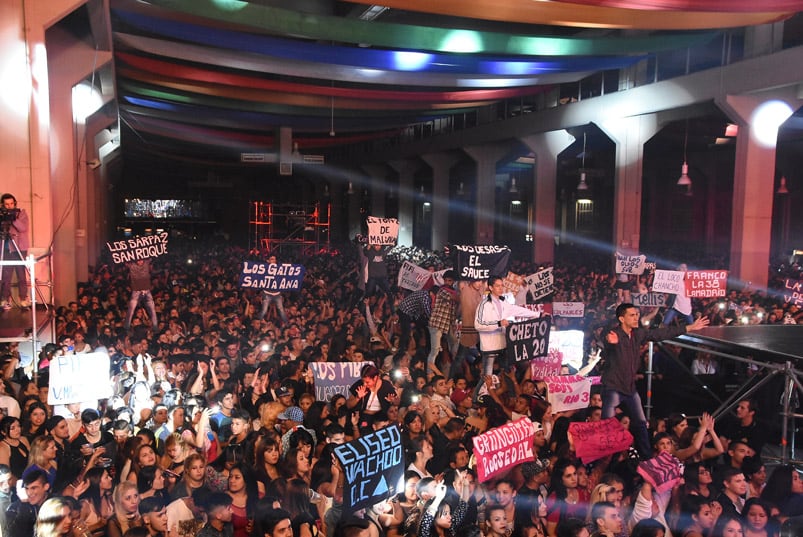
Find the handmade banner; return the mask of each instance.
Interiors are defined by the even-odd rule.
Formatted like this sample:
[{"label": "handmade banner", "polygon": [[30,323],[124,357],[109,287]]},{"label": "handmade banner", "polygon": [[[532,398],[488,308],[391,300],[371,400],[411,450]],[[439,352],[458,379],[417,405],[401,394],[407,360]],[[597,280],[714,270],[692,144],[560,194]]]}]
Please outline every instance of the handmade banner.
[{"label": "handmade banner", "polygon": [[309,367],[313,371],[316,400],[329,402],[334,395],[341,394],[347,398],[350,396],[349,391],[350,386],[360,379],[360,373],[363,366],[372,362],[363,361],[359,362],[310,362]]},{"label": "handmade banner", "polygon": [[113,263],[118,264],[133,262],[142,259],[146,259],[158,257],[167,253],[168,239],[168,232],[161,232],[153,235],[140,236],[124,240],[118,241],[107,242],[106,245],[111,254]]},{"label": "handmade banner", "polygon": [[584,303],[580,302],[552,302],[553,315],[565,317],[584,317]]},{"label": "handmade banner", "polygon": [[546,377],[558,376],[560,373],[563,357],[563,353],[559,350],[550,348],[546,357],[533,359],[530,363],[531,371],[531,378],[540,380]]},{"label": "handmade banner", "polygon": [[547,355],[550,331],[551,319],[547,317],[527,320],[509,324],[507,328],[507,351],[508,363],[529,361],[531,359]]},{"label": "handmade banner", "polygon": [[684,280],[684,271],[660,270],[656,270],[653,282],[652,289],[653,292],[660,292],[672,294],[679,294],[683,295],[685,293]]},{"label": "handmade banner", "polygon": [[548,315],[552,315],[552,303],[540,303],[538,304],[523,304],[522,306],[532,311],[536,312],[540,314],[539,316]]},{"label": "handmade banner", "polygon": [[492,275],[505,276],[507,272],[511,251],[507,246],[485,245],[454,245],[450,248],[454,251],[456,263],[455,269],[460,280],[486,280]]},{"label": "handmade banner", "polygon": [[800,307],[803,306],[803,281],[800,280],[786,279],[784,283],[784,287],[782,291],[785,303],[791,303]]},{"label": "handmade banner", "polygon": [[112,388],[109,381],[110,359],[106,352],[96,352],[84,354],[55,356],[50,360],[49,376],[48,405],[75,403],[109,398],[112,394]]},{"label": "handmade banner", "polygon": [[553,330],[550,336],[549,343],[549,351],[560,351],[562,358],[562,363],[569,365],[577,371],[582,367],[584,359],[584,348],[583,346],[585,334],[582,330]]},{"label": "handmade banner", "polygon": [[582,460],[583,464],[587,464],[612,454],[627,450],[633,444],[633,436],[629,431],[623,428],[621,423],[614,417],[596,422],[572,422],[569,426],[569,432],[572,436],[576,456]]},{"label": "handmade banner", "polygon": [[259,289],[270,291],[288,291],[301,290],[305,269],[304,265],[286,264],[271,264],[249,261],[245,261],[240,276],[240,287]]},{"label": "handmade banner", "polygon": [[638,473],[660,493],[670,490],[678,483],[683,476],[684,467],[681,461],[674,456],[666,452],[662,452],[657,456],[639,463],[637,469]]},{"label": "handmade banner", "polygon": [[516,421],[489,430],[473,438],[474,453],[477,463],[477,478],[480,482],[484,482],[499,474],[524,462],[534,460],[533,448],[534,427],[533,422],[527,418],[522,418]]},{"label": "handmade banner", "polygon": [[666,295],[662,293],[633,293],[631,296],[631,302],[638,307],[664,307],[666,304]]},{"label": "handmade banner", "polygon": [[398,220],[394,218],[384,218],[369,216],[367,217],[368,237],[368,245],[395,245],[397,241],[399,226]]},{"label": "handmade banner", "polygon": [[505,293],[509,293],[515,296],[519,293],[521,289],[525,282],[523,277],[512,272],[508,272],[507,275],[503,281],[503,284],[505,289]]},{"label": "handmade banner", "polygon": [[551,294],[554,290],[553,284],[554,286],[553,268],[549,267],[531,275],[525,278],[529,293],[532,295],[533,300],[538,300]]},{"label": "handmade banner", "polygon": [[553,414],[564,411],[586,408],[589,403],[592,380],[586,377],[574,375],[565,375],[561,376],[547,377],[542,380],[547,384],[548,394],[548,400],[552,407]]},{"label": "handmade banner", "polygon": [[397,280],[397,286],[406,289],[413,291],[417,291],[424,288],[432,278],[433,274],[427,270],[420,267],[409,261],[405,260],[399,270]]},{"label": "handmade banner", "polygon": [[337,446],[333,452],[342,465],[345,476],[345,484],[343,494],[343,508],[345,512],[353,512],[373,505],[398,493],[397,484],[403,482],[404,462],[401,433],[397,425],[392,425],[361,437],[349,443]]},{"label": "handmade banner", "polygon": [[685,273],[685,292],[687,297],[696,298],[702,298],[721,297],[726,296],[726,292],[728,275],[728,271],[722,270],[690,270]]},{"label": "handmade banner", "polygon": [[646,257],[645,255],[626,255],[616,252],[615,256],[616,258],[616,265],[615,272],[618,274],[623,274],[642,275],[645,269]]}]

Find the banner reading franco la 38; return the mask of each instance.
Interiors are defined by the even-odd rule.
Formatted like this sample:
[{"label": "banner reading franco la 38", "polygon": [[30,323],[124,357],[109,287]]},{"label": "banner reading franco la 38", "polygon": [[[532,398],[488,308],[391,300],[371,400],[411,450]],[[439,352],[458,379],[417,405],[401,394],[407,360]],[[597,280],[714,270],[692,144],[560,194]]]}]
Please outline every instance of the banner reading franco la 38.
[{"label": "banner reading franco la 38", "polygon": [[390,497],[398,492],[397,487],[404,474],[404,461],[401,434],[397,424],[379,430],[337,447],[334,452],[343,467],[345,482],[343,494],[343,507],[345,512],[351,512],[370,506]]},{"label": "banner reading franco la 38", "polygon": [[492,429],[473,438],[474,452],[477,463],[477,477],[479,481],[483,482],[521,463],[534,460],[533,445],[533,439],[535,432],[533,422],[526,418],[522,418],[516,421]]},{"label": "banner reading franco la 38", "polygon": [[301,290],[305,269],[304,265],[286,264],[271,264],[249,261],[245,261],[240,276],[239,287],[259,289],[270,291],[288,291]]},{"label": "banner reading franco la 38", "polygon": [[152,235],[139,236],[124,240],[108,242],[106,244],[111,255],[113,263],[117,264],[128,263],[136,261],[158,257],[167,253],[168,237],[168,232],[162,232]]},{"label": "banner reading franco la 38", "polygon": [[491,275],[503,277],[507,275],[511,251],[507,246],[485,245],[452,245],[452,249],[455,254],[455,269],[458,274],[458,278],[462,280],[487,280]]},{"label": "banner reading franco la 38", "polygon": [[726,296],[727,288],[728,271],[722,270],[691,270],[686,272],[684,280],[685,284],[686,296],[692,298],[699,298],[722,297]]}]

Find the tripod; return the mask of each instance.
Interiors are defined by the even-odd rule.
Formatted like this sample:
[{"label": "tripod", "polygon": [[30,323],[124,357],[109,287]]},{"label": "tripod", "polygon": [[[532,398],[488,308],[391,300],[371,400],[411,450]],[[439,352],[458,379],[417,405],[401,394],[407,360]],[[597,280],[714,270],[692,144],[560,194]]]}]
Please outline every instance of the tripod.
[{"label": "tripod", "polygon": [[[6,260],[7,246],[11,247],[7,251],[12,254],[16,254],[16,258],[21,262],[25,261],[24,257],[15,240],[10,234],[9,228],[12,222],[8,221],[3,221],[0,230],[0,267],[4,268],[3,264]],[[0,286],[2,286],[5,270],[0,270]],[[19,296],[20,303],[24,305],[29,297]],[[18,273],[18,277],[26,278],[24,274]],[[35,282],[31,281],[32,288],[35,289]],[[44,298],[41,294],[39,297],[44,304]],[[0,297],[0,300],[5,300],[5,297]]]}]

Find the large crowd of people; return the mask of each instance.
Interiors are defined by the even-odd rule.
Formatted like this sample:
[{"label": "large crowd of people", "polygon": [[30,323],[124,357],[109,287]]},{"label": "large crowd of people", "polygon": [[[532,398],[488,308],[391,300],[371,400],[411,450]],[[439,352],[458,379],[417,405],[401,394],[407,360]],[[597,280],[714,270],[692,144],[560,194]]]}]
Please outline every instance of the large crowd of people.
[{"label": "large crowd of people", "polygon": [[[803,514],[803,482],[794,466],[767,466],[761,456],[768,434],[759,417],[774,412],[752,397],[741,401],[730,420],[715,421],[702,407],[695,418],[672,412],[671,400],[662,418],[647,421],[641,411],[609,399],[618,388],[609,375],[632,328],[664,337],[683,332],[684,318],[671,322],[680,328],[654,331],[668,308],[638,309],[626,302],[621,291],[646,292],[649,277],[616,278],[609,255],[559,249],[552,300],[585,303],[585,317],[553,319],[555,328],[584,330],[586,350],[605,349],[602,361],[589,372],[603,375],[602,390],[593,389],[586,409],[553,413],[541,378],[532,378],[529,368],[508,364],[488,333],[526,310],[494,304],[503,293],[497,282],[458,282],[448,271],[442,289],[426,287],[417,294],[395,287],[395,275],[404,259],[436,272],[453,266],[446,254],[407,247],[376,253],[356,242],[307,257],[242,249],[223,243],[173,241],[169,253],[149,261],[148,266],[100,263],[77,289],[75,300],[56,310],[56,337],[31,364],[22,363],[14,343],[3,357],[0,390],[0,525],[4,536],[214,537],[413,536],[594,536],[777,537],[783,521]],[[335,447],[392,424],[401,429],[406,471],[396,494],[371,507],[354,512],[343,508],[344,470],[333,454]],[[727,297],[693,301],[692,330],[710,324],[803,323],[803,311],[771,293],[732,289]],[[103,351],[109,354],[114,397],[54,406],[48,405],[49,363],[60,356]],[[533,422],[533,459],[483,483],[478,482],[472,437],[524,417]],[[642,443],[585,465],[578,460],[570,423],[599,420],[612,415]],[[269,260],[305,266],[304,286],[297,292],[277,294],[237,287],[244,260]],[[369,362],[347,394],[316,401],[311,362]],[[750,367],[733,368],[703,352],[681,356],[694,375],[750,375]],[[639,463],[671,457],[683,474],[670,488],[654,485],[639,472]],[[644,347],[635,346],[630,382],[644,373]],[[543,268],[514,260],[509,270],[525,276]],[[783,266],[773,279],[799,276],[799,266]],[[708,269],[720,261],[702,258],[685,262]],[[478,301],[500,318],[477,317]]]}]

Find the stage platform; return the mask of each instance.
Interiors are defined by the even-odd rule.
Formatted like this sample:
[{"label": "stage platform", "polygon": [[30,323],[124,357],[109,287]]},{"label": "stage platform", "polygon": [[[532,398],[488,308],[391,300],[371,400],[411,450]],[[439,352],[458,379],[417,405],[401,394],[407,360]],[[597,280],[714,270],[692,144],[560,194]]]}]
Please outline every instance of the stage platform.
[{"label": "stage platform", "polygon": [[677,340],[690,344],[706,346],[723,353],[744,357],[750,357],[758,361],[763,361],[781,363],[791,361],[794,367],[803,367],[803,325],[755,325],[747,326],[740,325],[736,326],[723,326],[707,327],[698,331],[679,336]]},{"label": "stage platform", "polygon": [[31,333],[33,326],[31,308],[22,309],[15,307],[7,311],[0,310],[0,342],[19,342],[19,347],[21,358],[21,365],[25,366],[31,358],[37,355],[44,344],[54,342],[53,325],[53,308],[47,308],[43,305],[37,305],[36,316],[37,331],[36,338],[37,342],[36,349],[32,348]]}]

